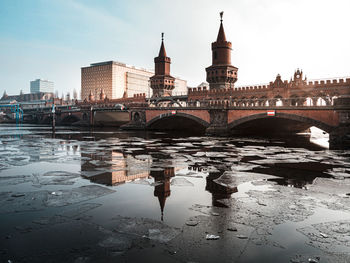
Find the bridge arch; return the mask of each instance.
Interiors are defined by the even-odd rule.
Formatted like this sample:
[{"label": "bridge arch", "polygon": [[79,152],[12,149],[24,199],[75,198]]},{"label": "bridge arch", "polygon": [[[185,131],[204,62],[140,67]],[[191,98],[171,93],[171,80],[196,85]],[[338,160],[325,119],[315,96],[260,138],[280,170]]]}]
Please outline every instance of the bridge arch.
[{"label": "bridge arch", "polygon": [[205,132],[205,130],[210,124],[206,121],[196,116],[186,113],[178,112],[175,114],[168,113],[164,114],[161,114],[148,121],[146,124],[146,129],[161,130],[175,130],[188,131],[201,132]]},{"label": "bridge arch", "polygon": [[[264,113],[257,114],[246,116],[239,119],[235,120],[228,124],[228,128],[232,131],[233,130],[242,130],[249,131],[253,127],[257,128],[262,128],[266,127],[267,130],[274,130],[284,132],[300,132],[314,126],[328,133],[332,131],[334,127],[324,122],[307,117],[302,116],[294,114],[281,113],[277,113],[276,116],[271,117]],[[279,123],[278,125],[274,125],[274,123]]]}]

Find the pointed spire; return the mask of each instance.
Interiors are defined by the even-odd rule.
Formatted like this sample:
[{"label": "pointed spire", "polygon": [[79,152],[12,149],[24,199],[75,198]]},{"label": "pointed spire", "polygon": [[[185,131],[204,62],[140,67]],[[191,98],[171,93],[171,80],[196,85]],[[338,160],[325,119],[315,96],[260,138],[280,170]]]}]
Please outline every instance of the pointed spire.
[{"label": "pointed spire", "polygon": [[164,45],[164,33],[161,33],[162,40],[161,45],[161,46],[158,57],[165,57],[167,56],[166,53]]},{"label": "pointed spire", "polygon": [[217,42],[226,42],[226,38],[223,26],[223,22],[222,24],[223,20],[222,18],[223,16],[223,12],[220,12],[220,27],[219,32],[217,38]]},{"label": "pointed spire", "polygon": [[165,204],[166,198],[165,196],[158,196],[158,198],[161,210],[161,221],[163,221],[164,211]]}]

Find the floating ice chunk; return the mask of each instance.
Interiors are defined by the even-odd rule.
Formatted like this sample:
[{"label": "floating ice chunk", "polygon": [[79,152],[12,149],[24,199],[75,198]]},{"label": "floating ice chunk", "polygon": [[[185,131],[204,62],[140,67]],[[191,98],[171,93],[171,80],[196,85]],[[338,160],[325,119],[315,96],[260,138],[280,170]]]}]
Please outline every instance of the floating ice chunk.
[{"label": "floating ice chunk", "polygon": [[310,263],[319,263],[320,258],[318,257],[314,258],[309,258],[308,261]]},{"label": "floating ice chunk", "polygon": [[328,238],[328,235],[323,233],[320,233],[320,236],[324,238]]},{"label": "floating ice chunk", "polygon": [[33,174],[34,179],[32,184],[36,186],[41,185],[70,185],[74,184],[74,180],[73,182],[72,180],[80,177],[80,175],[76,173],[72,173],[64,171],[49,171],[51,172],[44,173],[42,177],[37,174]]},{"label": "floating ice chunk", "polygon": [[236,226],[232,225],[229,225],[227,228],[228,231],[234,231],[232,232],[238,231]]},{"label": "floating ice chunk", "polygon": [[195,146],[191,143],[178,143],[175,145],[181,146],[188,147],[192,147]]},{"label": "floating ice chunk", "polygon": [[350,178],[350,174],[347,170],[346,168],[333,168],[332,170],[328,170],[327,173],[337,179],[338,178],[342,179],[343,178]]},{"label": "floating ice chunk", "polygon": [[347,249],[350,245],[349,232],[350,234],[350,221],[343,220],[339,221],[327,222],[316,224],[302,228],[296,230],[300,232],[309,238],[310,240],[309,244],[316,247],[324,250],[331,253],[334,252],[340,253],[339,252],[347,253]]},{"label": "floating ice chunk", "polygon": [[264,174],[253,173],[245,172],[240,172],[226,171],[225,173],[218,178],[214,180],[213,181],[218,184],[229,188],[235,188],[239,185],[246,182],[256,181],[260,180],[273,179],[280,178],[275,176]]},{"label": "floating ice chunk", "polygon": [[188,172],[186,173],[176,173],[176,176],[188,177],[197,178],[203,178],[203,176],[199,175],[197,174],[199,173],[193,172]]},{"label": "floating ice chunk", "polygon": [[45,203],[48,206],[63,206],[80,202],[92,199],[115,192],[116,191],[97,185],[89,185],[85,186],[81,186],[81,187],[70,190],[61,190],[62,194],[60,195],[49,195]]},{"label": "floating ice chunk", "polygon": [[108,237],[105,239],[99,242],[99,246],[107,248],[113,248],[113,251],[124,251],[130,248],[132,244],[132,239],[125,236],[119,233],[117,234],[114,233],[113,236]]},{"label": "floating ice chunk", "polygon": [[190,226],[194,226],[198,225],[199,222],[194,220],[190,220],[186,222],[186,225]]},{"label": "floating ice chunk", "polygon": [[192,187],[195,185],[186,179],[184,178],[173,178],[171,181],[171,185],[176,186],[192,186]]},{"label": "floating ice chunk", "polygon": [[194,154],[191,156],[197,157],[201,157],[206,156],[206,152],[198,152]]},{"label": "floating ice chunk", "polygon": [[225,162],[236,163],[241,162],[239,161],[243,158],[241,157],[228,157],[230,158],[225,158],[224,160]]},{"label": "floating ice chunk", "polygon": [[219,158],[224,158],[228,157],[227,155],[223,154],[221,153],[223,152],[206,152],[206,157]]},{"label": "floating ice chunk", "polygon": [[350,188],[350,179],[339,180],[328,178],[316,178],[311,185],[307,185],[306,187],[310,190],[318,192],[322,192],[330,194],[344,195],[348,193]]},{"label": "floating ice chunk", "polygon": [[126,234],[130,234],[135,235],[141,237],[145,236],[152,240],[156,240],[156,241],[165,243],[170,241],[180,233],[180,229],[170,227],[158,221],[153,220],[144,218],[133,218],[117,216],[118,217],[112,218],[118,222],[115,227],[115,231]]},{"label": "floating ice chunk", "polygon": [[47,191],[38,191],[34,192],[27,192],[23,196],[21,192],[21,196],[15,198],[11,198],[12,193],[10,192],[4,192],[0,193],[0,214],[5,213],[18,212],[31,211],[35,211],[40,210],[44,208],[44,201],[47,197],[48,193]]},{"label": "floating ice chunk", "polygon": [[253,169],[253,168],[260,167],[260,165],[253,164],[247,163],[238,163],[240,164],[235,164],[231,166],[231,170],[234,171],[249,171]]},{"label": "floating ice chunk", "polygon": [[5,187],[9,185],[15,185],[32,181],[32,179],[30,176],[26,175],[15,175],[13,176],[0,176],[0,186],[4,186]]},{"label": "floating ice chunk", "polygon": [[207,240],[216,240],[220,238],[220,236],[215,235],[211,234],[207,234],[206,237]]},{"label": "floating ice chunk", "polygon": [[134,180],[129,183],[134,184],[146,185],[150,186],[152,184],[146,179],[137,179],[139,180]]}]

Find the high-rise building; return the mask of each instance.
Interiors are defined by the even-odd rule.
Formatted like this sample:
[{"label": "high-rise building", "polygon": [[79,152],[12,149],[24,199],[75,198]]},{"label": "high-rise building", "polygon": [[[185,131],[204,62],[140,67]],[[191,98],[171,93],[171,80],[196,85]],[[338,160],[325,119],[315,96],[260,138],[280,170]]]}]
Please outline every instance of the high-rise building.
[{"label": "high-rise building", "polygon": [[35,80],[30,82],[30,93],[40,93],[38,92],[53,93],[54,91],[54,83],[51,81],[41,79],[37,79]]},{"label": "high-rise building", "polygon": [[[126,64],[114,61],[108,61],[106,62],[96,63],[90,64],[90,66],[81,68],[81,94],[82,100],[89,99],[90,91],[94,98],[99,98],[102,91],[108,99],[115,99],[125,97],[132,97],[134,94],[145,93],[147,97],[151,97],[153,93],[150,87],[150,77],[154,75],[154,72],[132,66],[126,65]],[[182,94],[187,93],[187,81],[177,78],[175,80],[175,88],[172,94]]]}]

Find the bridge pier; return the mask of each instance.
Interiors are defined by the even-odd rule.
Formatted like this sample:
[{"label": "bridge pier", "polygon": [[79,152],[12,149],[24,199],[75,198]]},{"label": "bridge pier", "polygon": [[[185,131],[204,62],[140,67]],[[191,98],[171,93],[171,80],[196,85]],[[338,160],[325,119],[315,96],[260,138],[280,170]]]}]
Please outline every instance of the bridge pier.
[{"label": "bridge pier", "polygon": [[122,129],[129,130],[145,130],[146,128],[146,114],[145,110],[141,110],[137,109],[139,110],[131,110],[130,113],[130,122],[119,127]]},{"label": "bridge pier", "polygon": [[330,149],[339,150],[343,150],[350,149],[350,96],[344,96],[337,98],[334,102],[334,104],[339,115],[339,126],[333,130],[329,133],[329,147]]},{"label": "bridge pier", "polygon": [[208,128],[206,130],[206,135],[225,136],[229,135],[228,122],[228,111],[225,109],[211,109],[213,110],[209,110],[210,118],[210,124]]},{"label": "bridge pier", "polygon": [[345,150],[350,149],[350,126],[341,126],[337,128],[329,133],[329,148],[333,150]]}]

